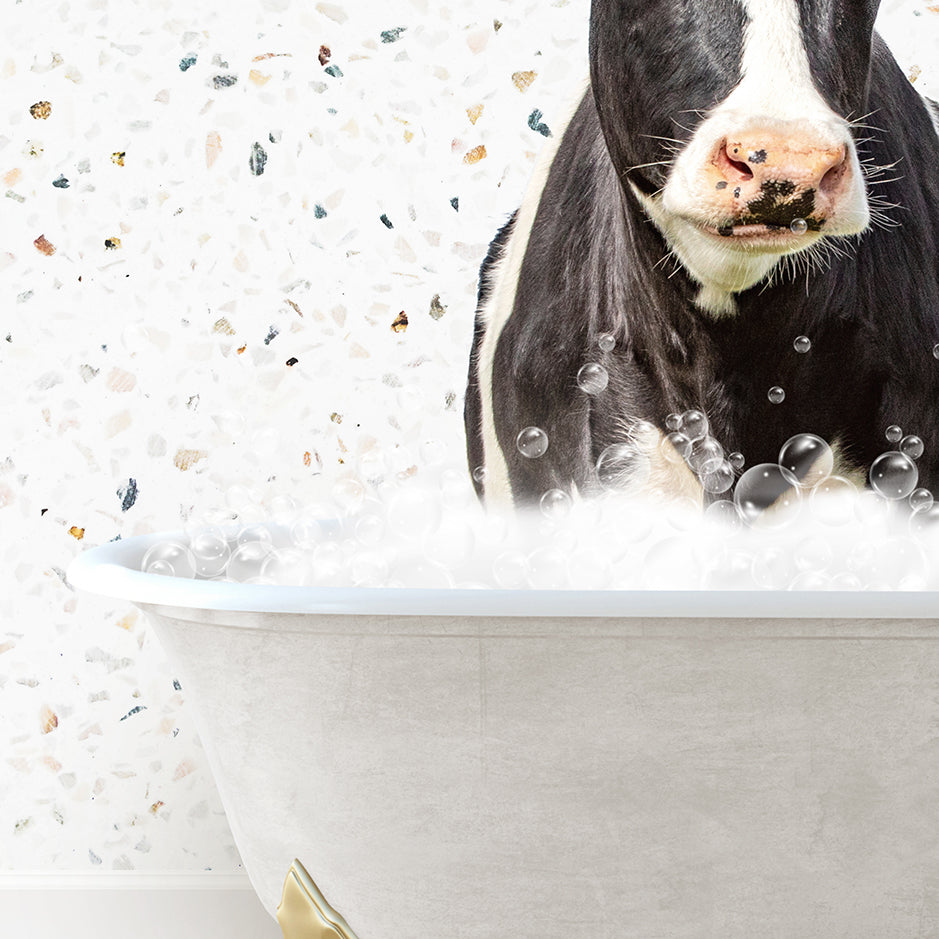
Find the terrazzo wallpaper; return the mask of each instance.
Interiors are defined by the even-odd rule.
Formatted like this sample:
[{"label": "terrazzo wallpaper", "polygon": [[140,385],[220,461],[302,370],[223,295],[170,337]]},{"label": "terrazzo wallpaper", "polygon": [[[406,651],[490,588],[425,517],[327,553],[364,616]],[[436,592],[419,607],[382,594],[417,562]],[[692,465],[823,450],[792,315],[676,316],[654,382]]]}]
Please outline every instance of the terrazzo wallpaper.
[{"label": "terrazzo wallpaper", "polygon": [[[587,0],[486,0],[468,5],[427,0],[347,3],[281,0],[121,3],[99,0],[20,1],[6,5],[0,53],[0,851],[0,870],[235,870],[240,862],[178,682],[143,618],[130,607],[74,593],[63,572],[84,546],[233,516],[251,520],[331,496],[345,472],[379,452],[394,472],[408,474],[462,449],[462,400],[479,265],[493,232],[518,203],[535,155],[586,74]],[[880,24],[912,81],[939,95],[939,5],[918,0],[887,0]]]}]

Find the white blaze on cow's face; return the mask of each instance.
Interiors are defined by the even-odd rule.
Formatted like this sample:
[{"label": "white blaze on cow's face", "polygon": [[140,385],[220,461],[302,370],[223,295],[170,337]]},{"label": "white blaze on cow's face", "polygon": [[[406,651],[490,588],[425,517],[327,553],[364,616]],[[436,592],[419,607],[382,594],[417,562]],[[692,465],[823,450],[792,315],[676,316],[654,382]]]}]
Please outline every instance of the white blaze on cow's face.
[{"label": "white blaze on cow's face", "polygon": [[863,176],[847,120],[833,111],[815,87],[803,38],[797,0],[740,0],[747,18],[742,48],[741,79],[731,93],[709,112],[673,163],[663,190],[651,198],[635,190],[680,262],[701,286],[697,305],[716,316],[734,311],[733,293],[749,288],[768,276],[784,255],[806,250],[822,238],[858,234],[868,226],[870,218]]}]

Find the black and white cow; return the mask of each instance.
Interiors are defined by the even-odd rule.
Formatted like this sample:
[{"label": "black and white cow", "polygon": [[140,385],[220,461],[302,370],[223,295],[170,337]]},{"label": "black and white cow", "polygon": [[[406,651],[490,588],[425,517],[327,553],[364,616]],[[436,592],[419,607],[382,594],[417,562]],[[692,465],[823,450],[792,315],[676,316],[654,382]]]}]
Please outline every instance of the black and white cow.
[{"label": "black and white cow", "polygon": [[[649,457],[654,487],[702,497],[699,479],[661,445],[669,415],[699,408],[726,452],[741,451],[749,465],[776,461],[781,444],[796,433],[813,433],[834,444],[837,472],[861,480],[879,454],[894,447],[883,438],[889,424],[923,438],[919,483],[939,494],[939,362],[932,351],[939,340],[939,145],[936,106],[918,95],[873,27],[879,0],[594,0],[591,13],[589,86],[564,128],[556,128],[520,207],[497,235],[483,264],[465,410],[469,465],[486,503],[530,504],[551,488],[584,494],[597,490],[596,460],[609,445],[629,439]],[[525,458],[515,446],[519,431],[531,425],[545,430],[550,445],[540,458]],[[605,391],[586,395],[575,379],[583,364],[601,363],[610,375]],[[792,347],[796,336],[809,337],[812,349],[802,355]],[[616,338],[612,351],[597,346],[604,333]],[[774,385],[785,391],[780,404],[767,396]]]}]

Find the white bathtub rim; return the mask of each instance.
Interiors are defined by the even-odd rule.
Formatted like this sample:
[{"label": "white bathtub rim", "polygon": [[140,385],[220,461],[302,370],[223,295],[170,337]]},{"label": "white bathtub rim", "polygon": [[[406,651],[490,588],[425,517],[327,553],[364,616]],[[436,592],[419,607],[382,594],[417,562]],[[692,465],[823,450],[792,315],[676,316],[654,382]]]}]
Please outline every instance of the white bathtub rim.
[{"label": "white bathtub rim", "polygon": [[114,541],[86,550],[69,565],[66,581],[78,590],[140,605],[251,613],[416,616],[615,618],[657,617],[668,618],[740,618],[939,619],[939,591],[807,591],[703,590],[507,590],[273,586],[196,580],[143,573],[136,567],[150,544],[175,537],[173,533],[159,533]]}]

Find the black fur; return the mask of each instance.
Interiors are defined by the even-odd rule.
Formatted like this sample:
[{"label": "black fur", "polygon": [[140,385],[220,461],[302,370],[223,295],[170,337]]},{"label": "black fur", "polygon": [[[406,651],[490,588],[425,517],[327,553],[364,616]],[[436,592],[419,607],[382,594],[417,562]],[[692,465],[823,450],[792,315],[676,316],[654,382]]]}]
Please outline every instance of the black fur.
[{"label": "black fur", "polygon": [[[540,202],[518,283],[514,309],[499,339],[493,369],[496,430],[516,505],[534,501],[552,487],[595,489],[595,461],[606,445],[623,440],[629,421],[644,418],[664,431],[667,414],[701,407],[726,451],[743,451],[748,465],[776,461],[780,446],[795,433],[808,432],[840,444],[842,454],[865,470],[887,448],[884,429],[894,423],[924,439],[925,452],[918,461],[920,484],[939,494],[939,365],[931,351],[939,339],[939,145],[927,108],[872,29],[877,4],[830,0],[799,4],[814,78],[831,106],[844,115],[876,112],[877,133],[858,147],[861,160],[883,166],[900,160],[895,181],[876,187],[876,194],[902,207],[889,213],[900,227],[870,227],[850,253],[823,270],[736,293],[738,314],[712,319],[693,305],[697,287],[685,273],[656,266],[668,248],[626,184],[627,174],[647,193],[664,185],[664,173],[657,166],[629,174],[632,166],[661,158],[661,149],[644,134],[680,137],[670,119],[677,110],[707,109],[726,96],[737,80],[743,15],[739,3],[720,4],[727,33],[716,40],[713,22],[696,12],[714,3],[594,2],[591,35],[592,85],[562,139]],[[465,410],[470,468],[482,463],[475,358],[484,329],[478,321]],[[515,450],[517,431],[530,424],[544,428],[552,444],[543,458],[528,461]],[[575,385],[578,368],[590,361],[603,363],[611,376],[607,391],[587,396]],[[481,271],[480,305],[487,294],[491,265],[511,229],[512,220],[495,239]],[[596,338],[608,331],[618,340],[612,353],[601,353]],[[811,353],[800,356],[791,343],[802,333],[812,338]],[[785,402],[772,405],[766,393],[773,384],[785,388]],[[850,5],[851,30],[842,22]],[[658,47],[639,55],[643,42]],[[689,113],[688,134],[699,118]],[[838,44],[829,39],[840,27]]]}]

